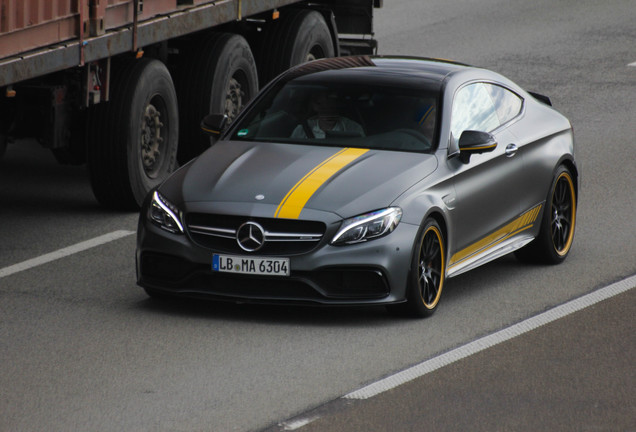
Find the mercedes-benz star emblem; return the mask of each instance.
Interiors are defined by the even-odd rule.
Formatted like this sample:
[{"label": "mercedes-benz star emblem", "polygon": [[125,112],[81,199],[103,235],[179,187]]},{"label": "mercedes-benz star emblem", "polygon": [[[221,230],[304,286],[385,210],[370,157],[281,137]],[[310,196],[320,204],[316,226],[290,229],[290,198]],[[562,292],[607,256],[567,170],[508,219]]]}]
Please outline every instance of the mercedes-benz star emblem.
[{"label": "mercedes-benz star emblem", "polygon": [[260,225],[254,222],[247,222],[242,224],[237,231],[236,237],[238,245],[244,250],[248,252],[253,252],[258,250],[265,244],[265,231]]}]

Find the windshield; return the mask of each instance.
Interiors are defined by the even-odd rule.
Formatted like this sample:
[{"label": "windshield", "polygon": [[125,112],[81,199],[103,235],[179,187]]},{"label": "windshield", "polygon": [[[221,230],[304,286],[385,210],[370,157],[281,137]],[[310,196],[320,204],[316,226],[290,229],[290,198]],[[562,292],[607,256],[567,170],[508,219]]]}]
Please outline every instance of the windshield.
[{"label": "windshield", "polygon": [[233,128],[230,138],[236,140],[259,141],[354,147],[423,152],[430,152],[435,138],[437,94],[410,88],[345,83],[341,84],[332,82],[324,83],[292,80],[272,87]]}]

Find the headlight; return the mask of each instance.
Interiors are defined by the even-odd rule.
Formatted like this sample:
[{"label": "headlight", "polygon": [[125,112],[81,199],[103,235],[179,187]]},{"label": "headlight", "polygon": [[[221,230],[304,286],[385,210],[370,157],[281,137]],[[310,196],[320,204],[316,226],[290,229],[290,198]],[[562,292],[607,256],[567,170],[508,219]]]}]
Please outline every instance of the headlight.
[{"label": "headlight", "polygon": [[153,222],[161,228],[172,233],[179,234],[184,232],[183,227],[178,216],[179,212],[177,208],[156,191],[155,191],[153,195],[151,204],[149,210],[148,215],[152,222]]},{"label": "headlight", "polygon": [[331,244],[336,245],[342,245],[353,244],[363,242],[383,236],[390,233],[397,227],[402,215],[402,209],[395,207],[392,207],[376,211],[345,220],[337,234],[332,239]]}]

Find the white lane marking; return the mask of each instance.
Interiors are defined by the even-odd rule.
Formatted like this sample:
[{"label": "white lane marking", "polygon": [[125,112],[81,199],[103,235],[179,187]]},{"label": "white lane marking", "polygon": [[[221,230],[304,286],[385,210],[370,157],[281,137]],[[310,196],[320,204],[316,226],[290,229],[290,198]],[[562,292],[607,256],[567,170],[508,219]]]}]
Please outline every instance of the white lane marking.
[{"label": "white lane marking", "polygon": [[627,65],[629,67],[636,67],[636,62],[634,62]]},{"label": "white lane marking", "polygon": [[283,431],[294,431],[320,418],[320,416],[310,416],[312,417],[301,418],[285,422],[279,424],[279,426],[283,427]]},{"label": "white lane marking", "polygon": [[134,231],[119,230],[63,248],[53,252],[0,269],[0,278],[8,276],[46,263],[86,250],[94,247],[99,246],[135,233]]},{"label": "white lane marking", "polygon": [[561,305],[492,334],[479,339],[421,363],[343,396],[344,399],[367,399],[389,390],[462,359],[523,334],[604,300],[622,293],[636,287],[636,274],[623,280]]}]

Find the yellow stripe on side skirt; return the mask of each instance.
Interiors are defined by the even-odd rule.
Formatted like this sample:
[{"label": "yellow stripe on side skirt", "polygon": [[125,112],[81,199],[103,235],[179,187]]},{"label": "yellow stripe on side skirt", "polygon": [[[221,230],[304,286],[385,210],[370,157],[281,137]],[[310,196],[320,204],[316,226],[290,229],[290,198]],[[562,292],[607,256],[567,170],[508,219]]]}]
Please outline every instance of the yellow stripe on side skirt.
[{"label": "yellow stripe on side skirt", "polygon": [[539,204],[524,213],[508,224],[470,246],[462,250],[455,253],[451,258],[449,264],[450,269],[463,261],[492,248],[515,235],[532,227],[538,216],[543,205]]},{"label": "yellow stripe on side skirt", "polygon": [[316,191],[328,180],[340,170],[370,150],[366,149],[352,148],[345,148],[322,162],[296,183],[292,189],[288,192],[279,205],[275,213],[275,217],[280,218],[284,218],[297,219],[307,202]]}]

